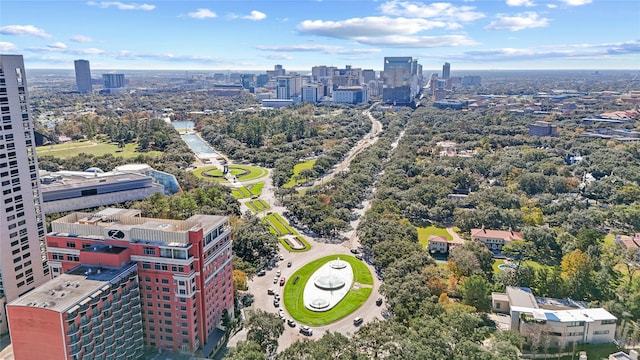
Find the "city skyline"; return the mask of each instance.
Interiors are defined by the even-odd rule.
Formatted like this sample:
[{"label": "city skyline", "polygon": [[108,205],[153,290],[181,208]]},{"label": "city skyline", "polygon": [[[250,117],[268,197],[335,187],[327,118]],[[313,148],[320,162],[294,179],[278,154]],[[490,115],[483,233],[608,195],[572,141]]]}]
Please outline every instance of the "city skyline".
[{"label": "city skyline", "polygon": [[0,23],[0,53],[23,54],[26,68],[73,69],[73,59],[89,59],[92,68],[108,70],[245,70],[268,69],[279,63],[289,70],[304,70],[320,64],[338,66],[349,64],[364,68],[382,69],[384,56],[411,56],[418,59],[425,69],[438,69],[445,61],[454,64],[454,70],[543,69],[640,69],[640,31],[637,24],[640,3],[625,1],[567,0],[520,0],[433,2],[387,1],[277,1],[273,2],[243,1],[239,2],[117,1],[31,1],[29,7],[16,0],[3,1]]}]

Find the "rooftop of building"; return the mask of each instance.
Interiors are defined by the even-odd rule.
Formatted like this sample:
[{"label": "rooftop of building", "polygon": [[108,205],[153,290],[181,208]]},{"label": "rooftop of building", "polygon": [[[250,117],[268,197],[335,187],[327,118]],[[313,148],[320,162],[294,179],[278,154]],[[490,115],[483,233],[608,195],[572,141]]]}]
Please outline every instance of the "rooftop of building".
[{"label": "rooftop of building", "polygon": [[112,171],[106,172],[91,172],[69,171],[60,171],[56,172],[43,172],[40,177],[42,192],[54,191],[85,186],[97,186],[149,179],[151,178],[143,174],[128,172],[130,173]]},{"label": "rooftop of building", "polygon": [[[108,232],[120,230],[122,232],[134,230],[153,230],[168,233],[177,233],[184,234],[202,229],[204,234],[226,223],[228,218],[223,216],[196,214],[185,220],[180,220],[140,217],[140,210],[130,209],[108,208],[95,213],[74,212],[51,222],[52,232],[48,235],[57,236],[67,236],[72,235],[104,239],[106,228],[113,229]],[[115,234],[110,234],[111,238],[124,239],[124,234],[120,237]],[[140,241],[146,239],[134,239]]]},{"label": "rooftop of building", "polygon": [[531,313],[536,321],[548,321],[565,323],[574,322],[590,322],[608,320],[617,320],[616,317],[603,308],[574,309],[562,310],[557,310],[539,309],[527,307],[515,306],[511,306],[511,310],[523,313]]},{"label": "rooftop of building", "polygon": [[99,244],[101,245],[94,245],[90,247],[82,249],[82,251],[95,253],[114,254],[119,254],[127,249],[126,247],[115,246],[109,245]]},{"label": "rooftop of building", "polygon": [[111,268],[98,266],[84,265],[80,265],[72,269],[68,272],[50,280],[27,294],[11,302],[8,306],[21,306],[43,308],[61,313],[69,311],[77,305],[81,305],[86,299],[94,298],[101,295],[105,291],[110,291],[110,286],[111,282],[118,281],[120,277],[128,275],[132,267],[136,266],[135,262],[130,262],[119,268]]},{"label": "rooftop of building", "polygon": [[487,229],[482,228],[480,229],[471,229],[471,238],[494,238],[503,239],[507,241],[522,240],[523,238],[521,233],[512,231],[497,230]]},{"label": "rooftop of building", "polygon": [[529,288],[517,287],[508,286],[506,289],[506,293],[511,307],[515,306],[520,307],[532,308],[537,309],[538,307],[537,302],[532,292]]}]

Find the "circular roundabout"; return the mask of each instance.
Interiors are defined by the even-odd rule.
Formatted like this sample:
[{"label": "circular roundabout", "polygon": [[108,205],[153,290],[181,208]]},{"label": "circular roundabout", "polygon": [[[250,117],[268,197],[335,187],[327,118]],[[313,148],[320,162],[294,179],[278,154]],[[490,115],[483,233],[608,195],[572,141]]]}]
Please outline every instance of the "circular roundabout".
[{"label": "circular roundabout", "polygon": [[362,261],[348,255],[330,255],[308,263],[296,271],[288,280],[283,291],[284,305],[291,317],[302,323],[313,326],[325,325],[341,319],[357,310],[370,296],[373,286],[373,277],[371,272]]},{"label": "circular roundabout", "polygon": [[[268,173],[266,169],[260,167],[247,165],[229,165],[229,173],[239,181],[245,181],[258,179],[266,176]],[[194,175],[202,179],[222,182],[226,182],[227,180],[221,169],[214,166],[205,166],[197,168],[193,171]]]}]

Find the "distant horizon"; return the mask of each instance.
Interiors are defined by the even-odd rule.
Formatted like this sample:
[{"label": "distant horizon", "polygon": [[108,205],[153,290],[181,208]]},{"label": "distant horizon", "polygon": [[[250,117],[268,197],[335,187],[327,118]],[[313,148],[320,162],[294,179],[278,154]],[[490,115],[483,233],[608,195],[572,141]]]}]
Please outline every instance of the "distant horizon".
[{"label": "distant horizon", "polygon": [[[517,68],[497,69],[493,68],[461,69],[454,69],[452,65],[451,74],[453,75],[456,71],[465,72],[474,71],[491,72],[514,71],[583,71],[599,72],[606,71],[629,72],[640,72],[640,67],[636,68],[547,68],[533,69]],[[263,69],[177,69],[172,69],[168,68],[162,69],[138,69],[134,68],[106,69],[97,69],[91,68],[91,73],[98,72],[120,72],[133,71],[156,72],[232,72],[237,73],[250,72],[250,73],[271,71],[273,68]],[[74,68],[57,68],[35,67],[25,67],[26,71],[33,70],[46,70],[67,71],[74,72]],[[311,66],[307,69],[289,69],[285,67],[286,73],[295,72],[311,72]],[[358,68],[377,71],[375,72],[384,71],[381,69],[373,69],[356,66],[352,64],[346,64]],[[431,70],[434,72],[441,72],[443,69],[429,69],[423,68],[423,73]],[[344,68],[344,65],[337,67]],[[323,66],[321,65],[313,65],[316,66]]]}]

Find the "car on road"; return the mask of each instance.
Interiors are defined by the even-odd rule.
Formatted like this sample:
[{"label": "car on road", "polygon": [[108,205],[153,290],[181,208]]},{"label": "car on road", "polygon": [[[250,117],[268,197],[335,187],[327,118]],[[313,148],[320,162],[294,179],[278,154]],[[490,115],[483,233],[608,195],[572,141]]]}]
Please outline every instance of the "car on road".
[{"label": "car on road", "polygon": [[351,248],[350,251],[352,254],[359,254],[359,250],[356,248]]},{"label": "car on road", "polygon": [[266,271],[264,269],[260,271],[257,273],[257,276],[264,276],[266,275]]},{"label": "car on road", "polygon": [[275,292],[273,288],[269,288],[267,291],[268,295],[274,295]]},{"label": "car on road", "polygon": [[292,319],[287,319],[287,324],[291,327],[296,327],[296,322]]},{"label": "car on road", "polygon": [[279,258],[281,261],[284,260],[284,256],[281,254],[280,253]]},{"label": "car on road", "polygon": [[277,277],[274,277],[273,283],[276,284],[278,281],[279,277],[275,276]]},{"label": "car on road", "polygon": [[359,260],[363,260],[363,258],[362,254],[356,254],[355,257],[356,258]]},{"label": "car on road", "polygon": [[279,281],[280,286],[284,286],[285,282],[285,277],[281,277],[283,278],[280,278],[280,283]]},{"label": "car on road", "polygon": [[287,267],[291,267],[292,266],[292,262],[290,261],[287,262]]},{"label": "car on road", "polygon": [[377,306],[381,306],[383,302],[383,299],[380,297],[379,296],[376,300],[376,304]]},{"label": "car on road", "polygon": [[276,273],[276,276],[280,276],[281,275],[281,271],[279,268]]},{"label": "car on road", "polygon": [[284,319],[285,317],[285,316],[284,312],[282,308],[279,308],[278,314],[281,319]]},{"label": "car on road", "polygon": [[313,332],[311,328],[307,326],[303,325],[301,325],[300,328],[300,333],[301,333],[307,336],[312,336],[313,334]]},{"label": "car on road", "polygon": [[254,200],[259,198],[259,196],[258,195],[254,195],[250,198]]},{"label": "car on road", "polygon": [[273,302],[274,307],[279,307],[280,304],[278,300],[274,299]]},{"label": "car on road", "polygon": [[274,293],[274,299],[280,301],[280,295],[276,293],[275,295]]},{"label": "car on road", "polygon": [[354,326],[358,326],[362,324],[363,322],[363,318],[361,317],[356,317],[353,322],[354,324]]}]

